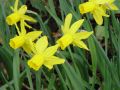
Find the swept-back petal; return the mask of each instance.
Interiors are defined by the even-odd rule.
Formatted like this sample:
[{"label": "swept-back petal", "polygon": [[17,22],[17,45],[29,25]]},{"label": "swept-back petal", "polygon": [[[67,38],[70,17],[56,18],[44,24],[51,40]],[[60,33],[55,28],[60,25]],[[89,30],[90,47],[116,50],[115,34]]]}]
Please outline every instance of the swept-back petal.
[{"label": "swept-back petal", "polygon": [[35,52],[35,49],[34,44],[30,39],[26,41],[22,47],[26,53],[30,54]]},{"label": "swept-back petal", "polygon": [[25,26],[29,28],[29,29],[33,27],[31,26],[25,22],[24,21]]},{"label": "swept-back petal", "polygon": [[98,7],[96,11],[100,13],[99,14],[103,15],[102,16],[108,17],[110,16],[106,14],[106,10],[104,9],[103,9],[102,5],[101,7]]},{"label": "swept-back petal", "polygon": [[34,31],[27,33],[26,36],[27,39],[31,39],[31,41],[33,41],[39,37],[41,35],[42,31]]},{"label": "swept-back petal", "polygon": [[71,23],[72,18],[72,14],[70,13],[66,16],[65,20],[64,25],[62,29],[62,30],[65,35],[68,31]]},{"label": "swept-back petal", "polygon": [[94,1],[96,0],[87,0],[90,2]]},{"label": "swept-back petal", "polygon": [[48,45],[48,41],[47,36],[44,36],[40,38],[36,43],[35,47],[37,51],[36,53],[43,53],[45,49],[46,49]]},{"label": "swept-back petal", "polygon": [[45,59],[44,64],[47,68],[52,69],[54,67],[52,66],[58,64],[62,64],[66,61],[65,60],[55,56],[51,56],[51,57]]},{"label": "swept-back petal", "polygon": [[54,45],[54,46],[49,47],[45,50],[44,55],[45,57],[49,57],[54,55],[56,52],[59,46],[58,45]]},{"label": "swept-back petal", "polygon": [[19,35],[21,34],[20,31],[20,30],[17,24],[15,24],[15,26]]},{"label": "swept-back petal", "polygon": [[86,2],[82,4],[79,5],[79,9],[81,14],[87,13],[93,11],[96,5],[93,1],[93,0],[90,2]]},{"label": "swept-back petal", "polygon": [[98,4],[103,4],[101,5],[109,3],[112,3],[116,0],[96,0],[97,5]]},{"label": "swept-back petal", "polygon": [[70,26],[70,31],[68,31],[72,34],[73,34],[79,29],[82,24],[84,20],[85,19],[80,19],[82,20],[79,20],[72,24],[71,28]]},{"label": "swept-back petal", "polygon": [[98,25],[102,25],[103,24],[103,20],[102,16],[108,17],[110,16],[106,14],[106,9],[105,9],[101,6],[97,7],[96,8],[92,13],[94,18]]},{"label": "swept-back petal", "polygon": [[109,1],[107,0],[96,0],[96,3],[99,4],[104,4]]},{"label": "swept-back petal", "polygon": [[21,33],[19,34],[24,35],[26,34],[25,23],[24,25],[24,20],[20,20]]},{"label": "swept-back petal", "polygon": [[109,7],[111,10],[119,10],[119,8],[114,4],[110,4]]},{"label": "swept-back petal", "polygon": [[35,19],[27,15],[23,15],[22,18],[23,19],[27,21],[33,22],[33,23],[37,22]]},{"label": "swept-back petal", "polygon": [[24,15],[25,14],[27,10],[27,6],[26,5],[22,5],[20,9],[19,8],[18,12],[20,15]]},{"label": "swept-back petal", "polygon": [[19,0],[16,0],[14,6],[14,11],[17,11],[18,5]]},{"label": "swept-back petal", "polygon": [[103,20],[102,15],[98,14],[100,13],[95,12],[94,11],[93,16],[95,20],[98,25],[102,25],[103,24]]},{"label": "swept-back petal", "polygon": [[92,33],[93,35],[93,31],[90,32],[86,31],[80,31],[82,32],[75,33],[73,37],[75,39],[79,39],[79,40],[83,39],[87,39]]},{"label": "swept-back petal", "polygon": [[107,0],[108,3],[112,3],[116,0]]},{"label": "swept-back petal", "polygon": [[84,49],[89,50],[85,43],[82,41],[78,40],[74,40],[73,43],[73,45],[75,45],[79,47]]}]

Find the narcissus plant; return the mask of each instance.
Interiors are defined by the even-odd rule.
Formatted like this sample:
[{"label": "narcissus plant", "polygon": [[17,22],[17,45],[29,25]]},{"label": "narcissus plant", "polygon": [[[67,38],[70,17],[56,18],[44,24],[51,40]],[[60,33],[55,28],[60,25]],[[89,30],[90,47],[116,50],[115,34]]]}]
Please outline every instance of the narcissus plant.
[{"label": "narcissus plant", "polygon": [[92,32],[83,31],[77,32],[82,24],[84,20],[84,19],[79,20],[74,23],[70,26],[72,18],[72,14],[70,13],[66,16],[64,25],[62,27],[63,35],[59,40],[58,38],[57,43],[62,50],[63,50],[71,44],[72,44],[81,48],[83,48],[87,50],[89,49],[87,47],[86,44],[81,40],[86,39],[94,32],[90,31]]},{"label": "narcissus plant", "polygon": [[110,16],[106,14],[106,11],[107,9],[112,10],[118,10],[117,6],[114,4],[114,0],[90,0],[87,2],[83,3],[79,5],[79,9],[81,14],[89,13],[90,11],[91,15],[92,13],[95,20],[98,25],[102,25],[103,23],[103,16],[108,17]]},{"label": "narcissus plant", "polygon": [[31,17],[27,15],[24,14],[27,12],[27,6],[26,5],[22,5],[18,10],[18,4],[19,0],[16,0],[14,6],[15,7],[11,7],[13,12],[13,13],[6,17],[6,21],[8,25],[16,25],[17,27],[17,22],[23,23],[22,22],[23,20],[24,22],[23,21],[24,26],[26,26],[30,28],[31,26],[26,23],[25,21],[36,22],[36,20]]},{"label": "narcissus plant", "polygon": [[24,26],[22,26],[21,31],[19,31],[18,35],[13,38],[11,38],[9,43],[12,48],[15,49],[22,47],[27,53],[30,53],[32,49],[32,42],[35,40],[41,35],[42,31],[34,31],[27,33],[26,32],[26,28],[25,30]]},{"label": "narcissus plant", "polygon": [[38,40],[35,44],[32,45],[34,45],[34,49],[33,50],[34,56],[29,60],[28,61],[28,66],[33,69],[37,71],[38,70],[40,69],[42,65],[46,66],[48,69],[52,69],[54,67],[52,66],[58,64],[62,64],[66,61],[65,60],[60,58],[56,56],[53,55],[57,52],[58,46],[59,45],[56,45],[48,47],[48,41],[46,36],[44,36],[39,39]]}]

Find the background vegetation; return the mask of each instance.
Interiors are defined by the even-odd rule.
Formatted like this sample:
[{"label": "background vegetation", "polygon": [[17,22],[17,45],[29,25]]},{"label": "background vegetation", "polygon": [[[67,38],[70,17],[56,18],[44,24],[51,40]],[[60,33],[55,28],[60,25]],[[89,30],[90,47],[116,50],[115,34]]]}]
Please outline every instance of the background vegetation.
[{"label": "background vegetation", "polygon": [[[49,41],[51,45],[54,45],[56,39],[61,36],[61,27],[59,27],[63,24],[65,16],[69,13],[72,13],[74,18],[73,22],[81,18],[85,18],[85,21],[82,28],[84,30],[90,31],[94,31],[94,35],[92,35],[87,41],[86,39],[86,43],[89,47],[90,51],[88,51],[81,49],[77,47],[69,46],[66,50],[57,52],[57,55],[60,57],[65,58],[66,62],[65,64],[55,66],[53,70],[49,70],[44,67],[43,67],[38,71],[36,72],[32,70],[28,67],[26,63],[29,58],[25,52],[24,53],[22,49],[14,50],[9,46],[9,41],[16,33],[15,27],[8,26],[5,21],[6,16],[10,14],[11,12],[10,6],[13,6],[14,2],[14,0],[0,0],[0,90],[120,90],[120,23],[119,21],[120,17],[119,10],[115,12],[116,11],[110,11],[108,12],[110,16],[109,18],[104,18],[104,23],[102,26],[98,26],[93,19],[90,14],[81,15],[79,11],[78,6],[79,4],[84,2],[86,0],[20,0],[20,5],[25,4],[28,6],[28,9],[33,11],[34,12],[28,13],[26,13],[35,18],[38,22],[34,24],[27,22],[30,24],[35,28],[39,30],[39,29],[44,31],[42,32],[49,37]],[[118,7],[120,8],[120,0],[116,0],[115,2]],[[27,29],[29,33],[29,31],[31,30]]]}]

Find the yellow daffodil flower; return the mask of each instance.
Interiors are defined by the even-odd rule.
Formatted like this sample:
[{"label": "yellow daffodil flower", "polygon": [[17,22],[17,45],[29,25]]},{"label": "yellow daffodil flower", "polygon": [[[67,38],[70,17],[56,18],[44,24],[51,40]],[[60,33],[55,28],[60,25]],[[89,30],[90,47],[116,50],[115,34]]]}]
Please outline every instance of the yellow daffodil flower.
[{"label": "yellow daffodil flower", "polygon": [[59,48],[60,46],[63,51],[65,48],[71,44],[75,45],[81,48],[83,48],[87,50],[88,50],[87,46],[85,44],[82,40],[87,38],[94,32],[89,32],[85,31],[77,32],[80,27],[82,24],[84,20],[84,19],[79,20],[72,24],[70,28],[70,26],[72,18],[72,14],[71,13],[66,16],[64,26],[62,26],[62,30],[64,35],[59,39],[57,41],[58,46],[59,44]]},{"label": "yellow daffodil flower", "polygon": [[106,10],[104,10],[102,6],[98,6],[100,5],[94,2],[87,2],[79,5],[80,13],[82,14],[91,12],[89,13],[93,14],[93,16],[95,20],[98,25],[102,25],[103,21],[103,16],[108,17],[110,16],[106,14]]},{"label": "yellow daffodil flower", "polygon": [[114,4],[115,0],[89,0],[89,2],[91,2],[101,5],[99,6],[103,5],[104,7],[104,8],[112,10],[118,10],[118,7]]},{"label": "yellow daffodil flower", "polygon": [[62,64],[66,61],[65,60],[55,56],[54,55],[58,48],[58,45],[55,45],[47,48],[48,44],[48,41],[46,36],[44,36],[40,38],[36,43],[35,45],[34,43],[34,50],[33,51],[35,55],[28,61],[28,65],[31,69],[32,68],[37,71],[38,69],[39,71],[39,68],[43,65],[47,67],[48,69],[52,69],[54,67],[52,66],[58,64]]},{"label": "yellow daffodil flower", "polygon": [[22,28],[21,32],[19,32],[19,36],[15,36],[14,38],[10,39],[10,42],[9,43],[12,48],[15,49],[22,47],[27,53],[31,53],[31,51],[33,47],[31,46],[33,46],[32,43],[35,39],[36,39],[41,35],[42,31],[33,31],[26,34],[26,31],[23,25]]},{"label": "yellow daffodil flower", "polygon": [[98,25],[102,25],[103,23],[103,16],[108,17],[110,16],[106,14],[106,10],[108,9],[113,10],[118,10],[117,6],[112,3],[116,0],[89,0],[89,1],[79,5],[80,12],[81,14],[88,13],[88,12],[92,13],[95,20]]},{"label": "yellow daffodil flower", "polygon": [[98,0],[97,3],[101,4],[104,10],[105,9],[114,10],[118,10],[118,8],[114,3],[115,0]]},{"label": "yellow daffodil flower", "polygon": [[28,28],[32,27],[28,25],[25,21],[25,20],[28,21],[32,22],[36,22],[36,20],[31,17],[27,15],[25,15],[25,14],[27,10],[27,6],[26,5],[22,5],[18,10],[18,4],[19,0],[16,0],[14,6],[14,7],[15,8],[11,7],[13,11],[13,13],[6,17],[6,21],[8,25],[18,25],[16,23],[20,21],[21,24],[21,21],[24,21],[23,25],[24,23],[24,26],[30,27]]}]

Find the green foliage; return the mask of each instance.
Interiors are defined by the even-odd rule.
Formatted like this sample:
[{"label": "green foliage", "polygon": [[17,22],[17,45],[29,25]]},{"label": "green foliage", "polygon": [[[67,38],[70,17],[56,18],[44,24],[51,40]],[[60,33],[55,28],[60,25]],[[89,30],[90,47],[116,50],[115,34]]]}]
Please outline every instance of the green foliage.
[{"label": "green foliage", "polygon": [[[44,35],[46,35],[49,37],[49,41],[51,45],[55,43],[55,41],[57,38],[53,36],[53,33],[57,34],[57,33],[61,34],[61,25],[63,24],[65,16],[69,13],[73,13],[73,21],[79,20],[80,19],[84,17],[85,21],[82,28],[85,30],[89,31],[93,31],[95,32],[86,42],[89,47],[90,51],[86,51],[77,47],[71,46],[66,49],[67,50],[62,51],[58,51],[56,55],[65,59],[67,61],[62,65],[58,65],[53,67],[55,68],[51,70],[48,70],[43,66],[40,70],[36,72],[29,68],[27,64],[27,61],[29,57],[26,54],[22,49],[13,50],[13,49],[9,47],[9,39],[16,35],[15,27],[8,26],[5,21],[6,16],[11,12],[9,7],[14,4],[14,0],[0,0],[0,56],[0,90],[25,90],[23,89],[32,90],[120,90],[120,24],[119,19],[119,15],[120,9],[116,12],[113,11],[109,12],[110,16],[109,18],[104,18],[104,24],[101,26],[97,26],[97,24],[91,21],[91,17],[87,14],[82,16],[79,11],[77,6],[85,0],[21,0],[21,4],[26,3],[24,4],[29,4],[29,5],[28,9],[33,11],[32,12],[28,12],[31,16],[35,17],[38,22],[34,25],[33,24],[34,28],[38,29],[43,30]],[[116,4],[120,7],[120,0],[116,0]],[[30,1],[29,3],[27,2]],[[53,25],[50,24],[52,23]]]}]

